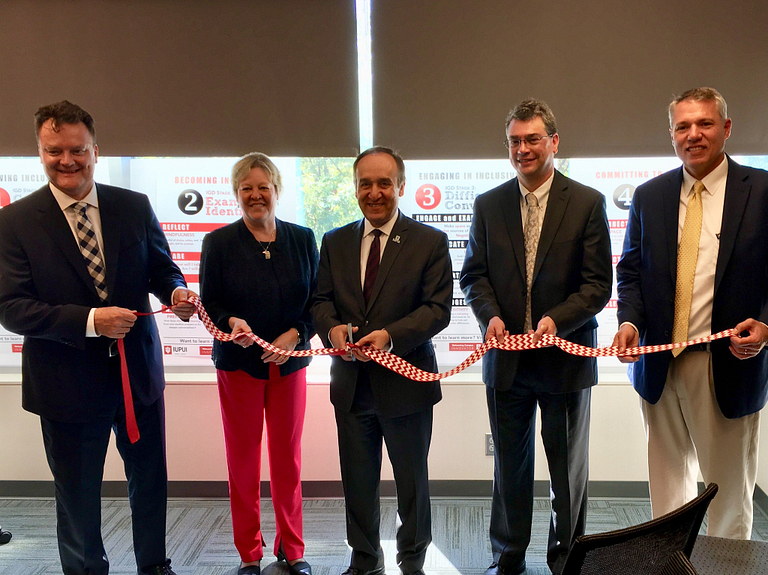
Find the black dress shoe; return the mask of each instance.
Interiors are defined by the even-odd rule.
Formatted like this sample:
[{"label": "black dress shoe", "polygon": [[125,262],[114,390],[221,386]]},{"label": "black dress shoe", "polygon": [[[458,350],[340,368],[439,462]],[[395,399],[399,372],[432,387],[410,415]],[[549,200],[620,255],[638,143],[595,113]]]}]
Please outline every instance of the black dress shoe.
[{"label": "black dress shoe", "polygon": [[277,557],[278,561],[285,561],[288,567],[289,571],[291,575],[312,575],[312,571],[311,567],[309,563],[305,561],[300,561],[292,565],[287,560],[282,547],[282,541],[278,548]]},{"label": "black dress shoe", "polygon": [[385,575],[385,567],[386,566],[382,565],[372,570],[367,571],[350,566],[342,575]]},{"label": "black dress shoe", "polygon": [[496,562],[493,562],[490,566],[485,572],[484,575],[520,575],[526,571],[526,564],[524,560],[518,565],[514,568],[503,567]]},{"label": "black dress shoe", "polygon": [[165,563],[145,568],[141,571],[143,575],[176,575],[176,573],[171,569],[170,565],[171,561],[167,560]]},{"label": "black dress shoe", "polygon": [[409,572],[403,572],[403,575],[425,575],[423,569],[420,569],[415,571]]},{"label": "black dress shoe", "polygon": [[260,565],[249,565],[247,566],[243,566],[238,569],[238,575],[260,575]]}]

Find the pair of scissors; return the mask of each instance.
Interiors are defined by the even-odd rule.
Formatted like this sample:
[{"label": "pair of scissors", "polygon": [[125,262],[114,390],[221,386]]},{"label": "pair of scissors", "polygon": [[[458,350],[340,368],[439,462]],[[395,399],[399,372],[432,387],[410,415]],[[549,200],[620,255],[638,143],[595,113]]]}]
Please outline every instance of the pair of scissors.
[{"label": "pair of scissors", "polygon": [[[348,343],[354,343],[353,336],[352,326],[351,322],[347,324]],[[353,354],[352,357],[352,361],[356,361],[356,359]]]}]

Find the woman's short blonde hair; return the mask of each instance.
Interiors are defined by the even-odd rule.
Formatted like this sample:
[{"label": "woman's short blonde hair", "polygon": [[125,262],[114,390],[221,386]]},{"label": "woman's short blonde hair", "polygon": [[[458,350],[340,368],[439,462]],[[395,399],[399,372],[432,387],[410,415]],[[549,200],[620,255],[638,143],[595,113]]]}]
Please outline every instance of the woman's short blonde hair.
[{"label": "woman's short blonde hair", "polygon": [[266,172],[269,176],[270,181],[274,187],[276,196],[279,198],[282,191],[282,183],[280,171],[268,156],[259,152],[253,152],[244,156],[237,161],[232,168],[231,181],[235,195],[237,194],[240,183],[246,178],[252,169],[256,168],[260,168]]}]

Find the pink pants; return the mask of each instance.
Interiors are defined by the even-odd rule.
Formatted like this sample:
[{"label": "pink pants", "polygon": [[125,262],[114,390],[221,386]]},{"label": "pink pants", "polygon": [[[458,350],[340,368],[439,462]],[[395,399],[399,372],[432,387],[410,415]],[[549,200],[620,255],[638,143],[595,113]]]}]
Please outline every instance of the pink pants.
[{"label": "pink pants", "polygon": [[286,558],[291,560],[303,557],[304,551],[300,473],[301,465],[301,441],[306,405],[306,368],[281,378],[277,364],[270,363],[269,380],[255,379],[242,371],[229,372],[216,370],[221,406],[228,469],[230,499],[235,545],[243,562],[259,561],[263,556],[264,539],[261,532],[260,513],[260,482],[263,423],[266,418],[271,492],[276,518],[275,556],[281,544]]}]

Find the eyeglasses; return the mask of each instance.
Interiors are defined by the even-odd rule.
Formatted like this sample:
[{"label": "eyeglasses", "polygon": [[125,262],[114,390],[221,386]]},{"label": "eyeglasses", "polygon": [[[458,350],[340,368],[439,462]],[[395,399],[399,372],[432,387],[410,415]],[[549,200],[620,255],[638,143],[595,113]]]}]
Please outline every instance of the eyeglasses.
[{"label": "eyeglasses", "polygon": [[519,138],[508,138],[502,141],[505,148],[511,150],[519,148],[523,141],[529,147],[535,147],[544,139],[552,137],[554,135],[539,135],[535,134],[533,135],[529,135],[521,139]]}]

